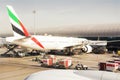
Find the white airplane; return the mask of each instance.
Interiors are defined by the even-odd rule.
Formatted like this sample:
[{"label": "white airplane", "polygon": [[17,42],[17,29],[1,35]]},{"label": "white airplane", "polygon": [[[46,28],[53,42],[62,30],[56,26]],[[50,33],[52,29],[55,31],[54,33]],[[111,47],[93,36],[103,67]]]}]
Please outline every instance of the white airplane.
[{"label": "white airplane", "polygon": [[[83,51],[88,53],[92,51],[92,47],[91,46],[87,44],[89,40],[88,40],[84,38],[80,38],[66,37],[50,36],[34,35],[30,35],[27,30],[24,26],[21,21],[12,7],[13,6],[9,6],[8,4],[7,9],[9,17],[12,27],[14,35],[14,36],[11,37],[7,37],[6,40],[7,41],[14,44],[22,46],[27,48],[31,48],[31,49],[44,51],[49,50],[63,50],[67,51],[69,50],[70,52],[72,48],[73,49],[79,48],[83,50]],[[66,50],[67,48],[68,50]]]},{"label": "white airplane", "polygon": [[81,71],[75,70],[64,70],[60,69],[62,70],[47,70],[34,73],[25,78],[24,80],[120,80],[120,74],[119,73],[109,72],[103,71],[99,71],[85,70],[79,70]]}]

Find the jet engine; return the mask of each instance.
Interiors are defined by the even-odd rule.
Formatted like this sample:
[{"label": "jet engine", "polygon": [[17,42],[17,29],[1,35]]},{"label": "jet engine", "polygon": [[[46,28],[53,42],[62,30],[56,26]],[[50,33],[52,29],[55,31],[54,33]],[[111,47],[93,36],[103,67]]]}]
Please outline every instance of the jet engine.
[{"label": "jet engine", "polygon": [[92,52],[92,48],[93,50],[92,46],[88,45],[84,45],[86,46],[83,46],[81,50],[86,53],[88,53]]}]

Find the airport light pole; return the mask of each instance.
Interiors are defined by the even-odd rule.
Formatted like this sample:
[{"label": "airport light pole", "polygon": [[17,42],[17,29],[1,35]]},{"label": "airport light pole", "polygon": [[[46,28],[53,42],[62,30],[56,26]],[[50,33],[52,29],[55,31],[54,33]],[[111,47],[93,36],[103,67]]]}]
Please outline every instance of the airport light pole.
[{"label": "airport light pole", "polygon": [[35,19],[36,21],[36,15],[35,17],[36,11],[37,10],[33,10],[34,18],[34,35],[36,35],[36,26],[35,21],[36,23]]}]

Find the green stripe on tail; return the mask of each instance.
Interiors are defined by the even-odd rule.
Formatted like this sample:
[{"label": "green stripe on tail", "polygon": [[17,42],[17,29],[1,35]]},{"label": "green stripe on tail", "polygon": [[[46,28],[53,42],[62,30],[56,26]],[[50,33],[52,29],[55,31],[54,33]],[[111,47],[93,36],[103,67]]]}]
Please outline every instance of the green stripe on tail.
[{"label": "green stripe on tail", "polygon": [[10,17],[17,23],[19,24],[19,21],[17,17],[12,13],[8,7],[7,8],[9,16]]}]

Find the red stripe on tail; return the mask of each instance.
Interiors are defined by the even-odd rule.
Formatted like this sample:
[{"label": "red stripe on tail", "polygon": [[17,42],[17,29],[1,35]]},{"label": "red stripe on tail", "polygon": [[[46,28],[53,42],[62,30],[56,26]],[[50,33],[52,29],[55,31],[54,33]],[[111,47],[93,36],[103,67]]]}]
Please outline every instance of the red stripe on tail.
[{"label": "red stripe on tail", "polygon": [[23,30],[26,37],[30,36],[30,35],[22,23],[19,21],[20,24]]},{"label": "red stripe on tail", "polygon": [[44,46],[34,37],[32,37],[31,40],[33,40],[36,44],[42,48],[44,48]]}]

